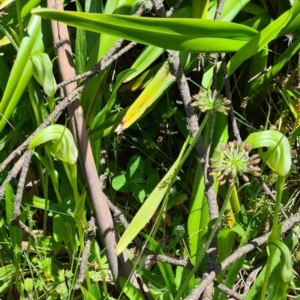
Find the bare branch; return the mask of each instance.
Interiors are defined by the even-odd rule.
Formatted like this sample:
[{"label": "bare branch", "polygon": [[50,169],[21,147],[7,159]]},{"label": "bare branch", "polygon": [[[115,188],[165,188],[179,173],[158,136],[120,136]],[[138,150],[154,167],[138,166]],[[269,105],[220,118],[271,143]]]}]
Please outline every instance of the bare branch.
[{"label": "bare branch", "polygon": [[170,17],[179,7],[181,4],[183,0],[177,0],[175,4],[169,9],[170,10],[166,12],[166,17]]},{"label": "bare branch", "polygon": [[76,284],[75,289],[79,289],[84,281],[85,279],[85,273],[87,268],[89,253],[90,255],[90,249],[92,240],[95,238],[96,234],[95,222],[95,218],[93,217],[92,216],[88,224],[87,239],[85,245],[84,250],[82,253],[82,255],[80,264],[80,268],[78,278]]},{"label": "bare branch", "polygon": [[33,151],[26,151],[24,155],[24,161],[18,184],[17,192],[16,195],[14,205],[13,215],[11,221],[11,225],[19,227],[31,237],[32,237],[35,242],[38,240],[36,238],[30,229],[20,220],[21,210],[20,210],[22,199],[23,194],[27,175],[32,155],[33,155]]}]

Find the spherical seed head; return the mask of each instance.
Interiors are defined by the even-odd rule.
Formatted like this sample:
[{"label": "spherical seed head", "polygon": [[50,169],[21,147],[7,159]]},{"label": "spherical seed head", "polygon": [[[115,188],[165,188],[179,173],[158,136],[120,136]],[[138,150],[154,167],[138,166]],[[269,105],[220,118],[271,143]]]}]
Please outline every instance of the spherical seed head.
[{"label": "spherical seed head", "polygon": [[224,181],[228,180],[229,185],[233,185],[237,176],[241,176],[245,182],[249,182],[249,177],[245,174],[251,174],[255,176],[260,175],[260,169],[257,165],[260,161],[259,155],[255,154],[250,157],[249,153],[251,150],[251,145],[247,143],[242,143],[234,140],[229,142],[225,145],[220,145],[220,150],[216,151],[219,155],[219,159],[214,158],[210,160],[213,164],[211,174],[218,174],[217,180],[224,185]]},{"label": "spherical seed head", "polygon": [[210,89],[206,90],[202,88],[201,87],[199,93],[195,95],[192,97],[194,101],[191,106],[197,106],[203,112],[212,111],[210,112],[218,111],[223,114],[227,115],[227,112],[230,108],[229,104],[230,106],[231,101],[225,98],[216,91],[212,92]]}]

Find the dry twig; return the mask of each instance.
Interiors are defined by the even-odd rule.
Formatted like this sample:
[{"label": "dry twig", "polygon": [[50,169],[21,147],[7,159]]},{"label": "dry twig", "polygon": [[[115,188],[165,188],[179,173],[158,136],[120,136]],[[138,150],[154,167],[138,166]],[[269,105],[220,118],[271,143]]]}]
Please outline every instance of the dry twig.
[{"label": "dry twig", "polygon": [[27,226],[20,220],[21,210],[20,210],[22,199],[24,189],[26,180],[26,178],[30,163],[32,155],[33,155],[33,151],[26,151],[24,155],[24,161],[18,184],[17,191],[14,204],[14,208],[12,217],[11,221],[11,225],[16,226],[20,228],[31,237],[32,237],[35,242],[37,241],[37,240],[33,233],[28,226]]},{"label": "dry twig", "polygon": [[91,217],[90,221],[88,223],[87,238],[84,249],[82,253],[78,278],[76,284],[75,289],[79,289],[84,281],[85,279],[85,274],[87,267],[88,259],[90,252],[91,243],[92,241],[95,237],[96,236],[95,219],[94,217]]}]

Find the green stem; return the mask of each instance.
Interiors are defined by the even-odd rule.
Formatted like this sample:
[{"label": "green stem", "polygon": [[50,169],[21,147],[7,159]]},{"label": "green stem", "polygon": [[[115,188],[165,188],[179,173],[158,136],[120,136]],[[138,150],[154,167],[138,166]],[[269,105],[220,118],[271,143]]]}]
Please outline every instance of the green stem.
[{"label": "green stem", "polygon": [[18,21],[19,27],[19,32],[22,39],[24,35],[23,25],[22,22],[21,13],[21,9],[20,0],[16,0],[16,9]]},{"label": "green stem", "polygon": [[206,19],[207,17],[208,8],[209,0],[192,0],[191,6],[192,18],[197,18]]},{"label": "green stem", "polygon": [[231,196],[233,189],[233,187],[229,187],[228,191],[227,192],[226,197],[223,204],[218,217],[213,225],[209,236],[206,243],[205,243],[194,267],[187,277],[180,289],[174,300],[178,300],[182,298],[181,297],[191,279],[194,275],[195,273],[198,269],[203,259],[206,254],[209,247],[218,229],[225,211],[228,202]]},{"label": "green stem", "polygon": [[74,218],[76,222],[78,229],[78,233],[80,246],[82,252],[84,249],[84,236],[83,232],[87,225],[84,208],[85,206],[83,202],[84,198],[81,197],[78,191],[77,182],[77,168],[76,164],[72,165],[63,162],[64,167],[68,178],[73,190],[74,194],[75,205]]},{"label": "green stem", "polygon": [[[282,193],[284,188],[285,180],[285,176],[278,176],[278,179],[277,179],[275,188],[276,192],[276,199],[274,211],[274,215],[273,222],[272,231],[270,235],[268,240],[270,241],[279,240],[280,236],[280,231],[278,231],[279,219],[280,203],[281,205]],[[266,295],[269,278],[271,273],[273,258],[275,254],[276,248],[277,247],[273,245],[269,245],[269,254],[267,262],[265,276],[262,288],[260,300],[264,300]]]}]

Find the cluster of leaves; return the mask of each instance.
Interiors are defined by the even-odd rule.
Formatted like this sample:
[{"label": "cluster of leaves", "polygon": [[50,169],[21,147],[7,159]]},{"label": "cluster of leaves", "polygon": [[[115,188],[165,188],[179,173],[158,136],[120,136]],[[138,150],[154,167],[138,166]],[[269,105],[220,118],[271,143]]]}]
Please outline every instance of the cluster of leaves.
[{"label": "cluster of leaves", "polygon": [[[116,254],[120,254],[138,234],[144,238],[148,250],[188,260],[193,270],[159,261],[150,270],[141,262],[143,253],[137,259],[136,269],[149,288],[153,299],[179,299],[188,295],[199,282],[196,270],[206,271],[206,251],[215,233],[218,246],[218,262],[223,261],[237,249],[247,244],[249,240],[271,230],[267,249],[240,257],[216,278],[217,282],[232,289],[239,276],[265,265],[251,288],[240,287],[240,294],[244,293],[247,299],[285,299],[288,293],[297,298],[300,283],[293,271],[291,251],[297,251],[297,238],[292,232],[280,242],[281,226],[279,215],[280,203],[286,206],[288,215],[296,210],[298,193],[297,188],[284,189],[297,178],[299,118],[298,68],[296,55],[299,51],[300,39],[290,39],[298,34],[300,18],[300,2],[276,1],[225,1],[220,20],[213,20],[218,6],[217,1],[184,0],[170,18],[156,18],[152,1],[128,0],[91,1],[66,3],[66,12],[37,7],[46,5],[40,1],[15,0],[2,2],[0,9],[6,11],[0,18],[0,162],[4,161],[55,109],[60,97],[55,80],[59,76],[56,67],[52,68],[55,56],[51,39],[50,19],[60,21],[76,28],[71,34],[74,41],[74,61],[77,75],[87,71],[105,56],[119,38],[139,43],[135,50],[95,75],[85,87],[80,96],[98,173],[107,175],[105,192],[131,222],[116,248]],[[63,115],[56,124],[40,131],[27,147],[36,151],[29,169],[24,192],[20,220],[41,238],[34,242],[19,228],[11,226],[18,180],[5,181],[14,164],[1,168],[0,183],[6,198],[0,204],[1,210],[7,212],[0,217],[0,294],[9,299],[72,299],[76,297],[87,299],[144,298],[138,289],[122,278],[118,279],[122,293],[115,292],[103,244],[93,239],[87,265],[86,279],[80,290],[75,289],[88,220],[94,212],[82,173],[77,172],[77,151],[70,132],[66,127],[67,117]],[[189,86],[195,101],[193,106],[201,111],[199,118],[200,128],[193,140],[187,127],[184,106],[179,103],[176,75],[164,49],[177,50],[183,73],[190,77]],[[214,158],[214,192],[223,204],[217,222],[211,223],[205,187],[205,170],[194,153],[194,146],[201,134],[204,146],[211,148],[210,156]],[[249,182],[242,184],[236,175],[244,175],[244,161],[248,172],[258,174],[257,155],[247,160],[250,149],[258,149],[262,160],[261,175],[269,187],[276,190],[276,202],[269,202],[265,191],[257,181],[245,177]],[[219,148],[233,138],[228,113],[230,105],[230,97],[246,145],[235,142]],[[221,60],[214,64],[215,53],[231,53],[226,67],[233,93],[225,98],[224,76]],[[216,289],[212,299],[226,299],[226,294]],[[178,1],[166,0],[163,5],[170,10]],[[144,4],[144,17],[132,16]],[[294,150],[295,167],[291,170],[291,144]],[[218,93],[213,91],[216,78]],[[225,184],[219,186],[218,177]],[[230,184],[225,182],[228,175]]]}]

